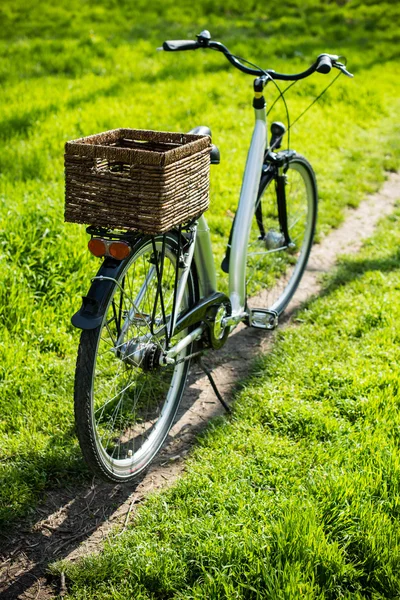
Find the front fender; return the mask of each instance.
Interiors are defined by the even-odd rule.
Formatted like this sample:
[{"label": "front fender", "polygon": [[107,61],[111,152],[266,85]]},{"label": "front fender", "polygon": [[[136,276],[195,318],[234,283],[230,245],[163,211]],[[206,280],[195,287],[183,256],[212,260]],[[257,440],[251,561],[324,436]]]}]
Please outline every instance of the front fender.
[{"label": "front fender", "polygon": [[111,258],[106,258],[98,271],[96,277],[112,278],[102,280],[95,278],[92,283],[87,295],[82,297],[82,305],[79,311],[74,314],[71,319],[72,324],[76,327],[83,330],[89,330],[94,329],[100,325],[107,307],[114,284],[114,280],[119,278],[129,259],[118,261]]}]

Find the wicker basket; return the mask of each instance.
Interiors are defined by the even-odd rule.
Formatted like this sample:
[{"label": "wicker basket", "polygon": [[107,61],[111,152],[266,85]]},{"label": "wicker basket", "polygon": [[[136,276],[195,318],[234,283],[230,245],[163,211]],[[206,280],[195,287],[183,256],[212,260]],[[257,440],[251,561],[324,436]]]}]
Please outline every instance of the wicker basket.
[{"label": "wicker basket", "polygon": [[118,129],[68,142],[65,147],[65,166],[66,188],[65,220],[110,228],[135,230],[150,234],[162,233],[201,215],[209,207],[209,176],[211,141],[209,136],[126,129]]}]

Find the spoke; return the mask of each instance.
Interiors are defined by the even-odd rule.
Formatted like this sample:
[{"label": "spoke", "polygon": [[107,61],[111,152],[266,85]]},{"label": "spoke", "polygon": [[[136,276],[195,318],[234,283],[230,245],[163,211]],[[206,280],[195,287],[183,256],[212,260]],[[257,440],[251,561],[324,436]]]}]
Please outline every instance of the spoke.
[{"label": "spoke", "polygon": [[[96,394],[98,395],[99,394],[105,389],[114,383],[123,375],[127,375],[127,370],[121,370],[121,366],[126,366],[121,361],[117,371],[112,380],[108,383],[104,383],[100,388],[96,389]],[[96,372],[95,377],[98,377],[97,378],[106,373],[104,370],[103,372],[99,373]]]},{"label": "spoke", "polygon": [[136,408],[137,408],[140,396],[146,384],[146,382],[148,386],[147,378],[144,378],[144,380],[141,388],[138,393],[136,389],[135,388],[135,392],[133,404],[131,412],[133,415]]},{"label": "spoke", "polygon": [[264,251],[248,253],[248,256],[262,255],[266,256],[267,255],[285,250],[289,249],[288,248],[288,246],[283,246],[281,247]]},{"label": "spoke", "polygon": [[124,275],[122,282],[122,290],[120,294],[119,310],[117,324],[117,330],[118,338],[120,337],[121,333],[121,328],[122,308],[124,296],[124,292],[123,291],[125,287],[125,277]]},{"label": "spoke", "polygon": [[124,395],[125,397],[125,392],[124,392],[121,397],[109,418],[107,422],[106,428],[106,432],[103,435],[101,439],[103,439],[106,434],[107,431],[111,431],[107,441],[107,446],[110,439],[113,434],[113,428],[108,427],[112,421],[112,425],[116,424],[115,423],[116,417],[118,413],[120,407],[123,403]]},{"label": "spoke", "polygon": [[[109,443],[112,438],[114,435],[114,431],[111,427],[105,446],[105,448],[108,448]],[[114,411],[112,416],[116,413],[117,409],[122,405],[123,405],[124,395],[126,394],[123,394],[115,410]],[[107,429],[106,431],[101,438],[101,441],[103,441],[105,434],[106,436]],[[114,450],[111,454],[111,458],[112,458],[114,454]],[[112,417],[111,417],[107,424],[109,424]],[[114,425],[116,417],[113,421],[113,425]]]},{"label": "spoke", "polygon": [[[101,338],[101,342],[102,341],[107,344],[112,348],[114,348],[114,344],[112,343],[108,340],[102,336]],[[104,351],[106,352],[110,352],[110,350],[106,350],[108,351]],[[107,325],[104,326],[107,328]]]},{"label": "spoke", "polygon": [[116,340],[114,342],[114,339],[110,330],[110,328],[107,322],[106,325],[105,325],[111,339],[113,343],[112,342],[112,346],[114,346],[115,348]]},{"label": "spoke", "polygon": [[[119,336],[119,317],[117,317],[117,312],[114,299],[112,301],[112,307],[114,318],[116,324],[117,334],[117,339]],[[110,333],[110,337],[113,339],[111,335]],[[109,327],[107,323],[107,328]]]},{"label": "spoke", "polygon": [[[121,441],[120,441],[122,436],[124,424],[122,414],[123,405],[125,397],[125,393],[124,393],[121,399],[120,405],[121,421],[121,427],[119,436],[117,444],[115,446],[113,451],[111,455],[112,459],[114,456],[115,450],[118,446],[118,460],[120,457],[120,453]],[[114,427],[117,416],[116,414],[114,421],[113,419],[113,429]]]},{"label": "spoke", "polygon": [[[132,318],[132,313],[136,315],[143,299],[147,293],[149,285],[154,275],[155,270],[153,266],[152,268],[146,276],[145,280],[136,296],[135,300],[133,303],[133,308],[130,308],[126,322],[128,323],[128,329],[129,327],[129,323]],[[133,296],[133,291],[131,285],[130,292],[131,296]]]},{"label": "spoke", "polygon": [[[302,216],[306,214],[306,211],[303,211],[294,222],[290,225],[289,230],[291,229],[298,223]],[[294,216],[296,217],[299,213],[298,213]]]},{"label": "spoke", "polygon": [[120,391],[114,396],[110,399],[101,407],[94,412],[97,413],[101,408],[105,408],[108,405],[114,400],[121,394],[122,394],[132,386],[134,382],[131,382],[124,388]]},{"label": "spoke", "polygon": [[106,324],[110,325],[115,319],[115,318],[113,315],[111,318],[107,320]]}]

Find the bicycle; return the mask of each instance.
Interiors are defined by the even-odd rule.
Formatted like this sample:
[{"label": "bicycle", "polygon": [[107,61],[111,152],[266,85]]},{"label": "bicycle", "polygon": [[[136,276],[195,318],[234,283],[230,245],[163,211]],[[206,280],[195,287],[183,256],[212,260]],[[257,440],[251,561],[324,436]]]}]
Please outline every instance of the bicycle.
[{"label": "bicycle", "polygon": [[[185,386],[191,359],[201,356],[205,350],[221,348],[234,328],[242,321],[253,328],[273,329],[297,288],[307,263],[314,235],[317,215],[317,188],[314,172],[308,161],[291,149],[279,150],[286,127],[277,121],[271,125],[271,141],[267,144],[266,105],[263,91],[268,82],[278,80],[295,82],[317,72],[326,74],[334,67],[351,76],[337,55],[321,54],[305,72],[290,75],[262,69],[232,54],[223,44],[212,40],[208,31],[203,31],[195,41],[168,41],[163,44],[164,51],[186,51],[201,48],[221,52],[234,67],[247,74],[255,76],[253,105],[255,113],[255,124],[247,160],[237,212],[232,227],[222,269],[229,274],[229,296],[217,290],[215,267],[208,227],[204,216],[165,234],[153,236],[87,227],[90,234],[89,250],[104,260],[79,311],[72,318],[72,323],[82,330],[78,353],[75,381],[75,416],[77,433],[84,458],[95,473],[113,482],[124,482],[136,477],[146,469],[160,449],[173,423]],[[211,152],[211,163],[219,163],[219,151],[214,145]],[[207,127],[196,127],[189,133],[211,135]],[[255,306],[251,298],[257,292],[259,297]]]}]

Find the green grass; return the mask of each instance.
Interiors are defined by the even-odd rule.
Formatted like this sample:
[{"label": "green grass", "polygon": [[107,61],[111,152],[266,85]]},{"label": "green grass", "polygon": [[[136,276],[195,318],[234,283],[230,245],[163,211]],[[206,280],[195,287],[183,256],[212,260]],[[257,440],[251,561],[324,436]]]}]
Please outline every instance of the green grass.
[{"label": "green grass", "polygon": [[[338,3],[292,0],[283,12],[279,3],[227,2],[164,2],[155,8],[151,3],[104,0],[95,4],[76,0],[56,2],[27,2],[6,0],[0,6],[0,81],[1,89],[0,132],[0,479],[0,520],[7,523],[27,514],[45,491],[67,481],[87,477],[73,431],[72,400],[73,374],[78,336],[69,321],[99,264],[87,254],[85,228],[63,223],[63,145],[66,140],[120,126],[184,131],[202,122],[211,126],[222,156],[221,165],[212,171],[212,206],[209,217],[217,261],[221,259],[231,222],[229,214],[235,210],[253,118],[251,107],[251,79],[235,71],[218,55],[208,52],[158,54],[153,50],[166,38],[190,38],[206,25],[235,52],[265,66],[285,71],[301,70],[322,51],[344,53],[356,78],[352,81],[342,78],[292,131],[292,146],[308,157],[317,172],[321,199],[319,233],[339,224],[346,206],[356,206],[366,192],[376,189],[384,180],[384,170],[398,168],[400,107],[397,90],[398,3]],[[330,79],[317,75],[287,93],[292,116],[299,114]],[[284,121],[285,114],[279,102],[270,117]],[[270,102],[277,95],[273,88],[269,89]],[[221,286],[226,284],[220,273]]]},{"label": "green grass", "polygon": [[186,475],[170,490],[151,497],[139,510],[129,530],[109,541],[100,556],[89,556],[78,565],[58,564],[52,570],[67,570],[71,598],[120,599],[130,597],[138,599],[304,598],[351,599],[399,598],[400,581],[400,415],[399,411],[400,311],[400,211],[399,207],[394,215],[384,221],[359,255],[342,259],[338,268],[325,282],[322,296],[299,313],[296,323],[280,333],[272,353],[260,358],[236,399],[233,417],[214,421],[189,459]]}]

